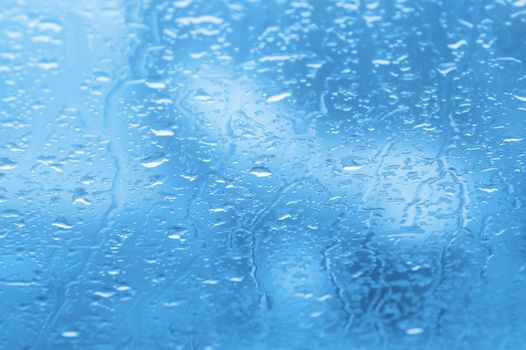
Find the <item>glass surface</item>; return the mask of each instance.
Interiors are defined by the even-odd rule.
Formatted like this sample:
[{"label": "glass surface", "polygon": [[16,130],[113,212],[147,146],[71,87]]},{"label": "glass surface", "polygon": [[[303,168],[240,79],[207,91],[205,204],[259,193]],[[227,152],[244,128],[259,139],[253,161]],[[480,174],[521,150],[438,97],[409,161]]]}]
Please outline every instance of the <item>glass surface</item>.
[{"label": "glass surface", "polygon": [[524,349],[526,344],[526,0],[309,0],[4,0],[0,2],[0,349]]}]

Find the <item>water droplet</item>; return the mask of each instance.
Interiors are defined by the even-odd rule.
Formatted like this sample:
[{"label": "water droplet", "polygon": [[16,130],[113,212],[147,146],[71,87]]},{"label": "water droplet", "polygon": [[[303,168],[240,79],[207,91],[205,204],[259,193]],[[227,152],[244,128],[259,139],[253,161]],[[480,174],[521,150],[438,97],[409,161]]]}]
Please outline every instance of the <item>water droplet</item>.
[{"label": "water droplet", "polygon": [[285,93],[283,93],[271,96],[267,98],[267,102],[269,103],[273,103],[281,101],[291,96],[291,93],[287,92]]},{"label": "water droplet", "polygon": [[191,17],[181,17],[177,18],[177,22],[183,25],[197,25],[205,23],[218,25],[222,23],[223,21],[222,19],[214,16],[208,15],[203,15],[205,16]]},{"label": "water droplet", "polygon": [[0,171],[8,171],[16,169],[16,162],[13,161],[7,158],[0,158]]},{"label": "water droplet", "polygon": [[62,336],[68,338],[74,338],[79,336],[79,333],[75,331],[64,331],[63,333],[62,331]]},{"label": "water droplet", "polygon": [[488,193],[491,193],[496,192],[499,190],[496,188],[485,188],[479,187],[478,189],[481,191]]},{"label": "water droplet", "polygon": [[158,90],[166,88],[166,84],[163,82],[145,82],[145,85],[150,88],[153,89]]},{"label": "water droplet", "polygon": [[253,176],[264,178],[264,177],[268,177],[272,175],[272,172],[268,169],[267,168],[258,166],[259,167],[254,167],[250,170],[250,174],[255,175]]},{"label": "water droplet", "polygon": [[160,158],[162,159],[157,159],[149,161],[142,162],[141,165],[146,168],[155,168],[169,161],[168,160],[167,158]]},{"label": "water droplet", "polygon": [[172,130],[166,129],[159,130],[151,129],[151,131],[155,136],[160,137],[166,137],[173,136],[174,134],[174,132]]},{"label": "water droplet", "polygon": [[348,171],[356,171],[362,169],[362,166],[358,165],[348,165],[350,166],[345,166],[343,169],[343,170]]},{"label": "water droplet", "polygon": [[219,283],[219,281],[217,280],[204,280],[203,283],[209,285],[215,285]]},{"label": "water droplet", "polygon": [[411,335],[416,335],[420,334],[424,332],[424,329],[416,327],[417,328],[410,328],[406,330],[406,334]]},{"label": "water droplet", "polygon": [[65,230],[69,230],[73,228],[74,226],[67,223],[63,221],[57,221],[51,224],[51,225],[60,229]]}]

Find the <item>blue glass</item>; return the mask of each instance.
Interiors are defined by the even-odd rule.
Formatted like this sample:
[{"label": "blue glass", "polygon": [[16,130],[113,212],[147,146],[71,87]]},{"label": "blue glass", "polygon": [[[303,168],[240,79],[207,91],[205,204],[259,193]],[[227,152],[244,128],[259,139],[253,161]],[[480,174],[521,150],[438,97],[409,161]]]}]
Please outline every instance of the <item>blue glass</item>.
[{"label": "blue glass", "polygon": [[526,349],[526,2],[522,0],[38,0],[3,0],[0,4],[0,349]]}]

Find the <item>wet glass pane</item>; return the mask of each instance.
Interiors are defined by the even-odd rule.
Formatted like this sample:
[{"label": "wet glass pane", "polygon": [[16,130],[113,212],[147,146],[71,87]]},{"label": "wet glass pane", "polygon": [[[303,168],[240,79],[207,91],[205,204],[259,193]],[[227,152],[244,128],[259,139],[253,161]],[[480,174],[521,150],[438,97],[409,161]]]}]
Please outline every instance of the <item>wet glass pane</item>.
[{"label": "wet glass pane", "polygon": [[522,349],[526,345],[526,2],[522,0],[36,0],[3,0],[0,4],[0,349]]}]

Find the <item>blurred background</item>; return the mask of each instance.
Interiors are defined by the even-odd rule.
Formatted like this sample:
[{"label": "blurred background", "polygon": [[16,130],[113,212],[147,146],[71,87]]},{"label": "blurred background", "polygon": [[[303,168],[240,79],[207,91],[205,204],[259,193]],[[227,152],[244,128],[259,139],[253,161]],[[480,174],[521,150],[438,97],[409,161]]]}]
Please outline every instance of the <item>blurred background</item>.
[{"label": "blurred background", "polygon": [[0,349],[526,349],[526,139],[526,1],[490,0],[309,0],[46,0],[5,0],[0,3]]}]

